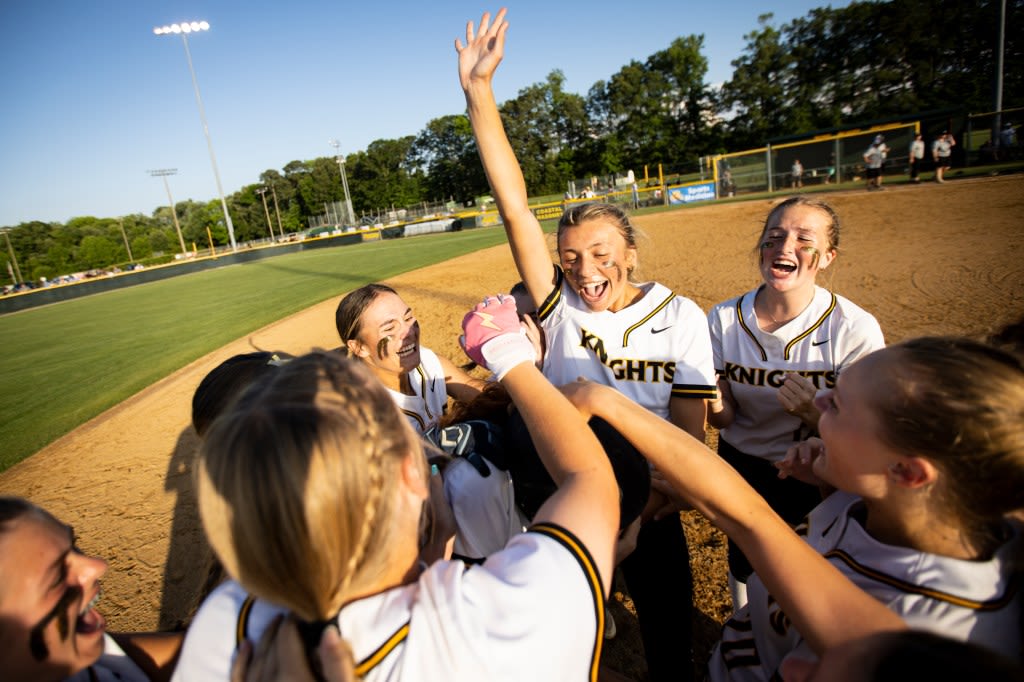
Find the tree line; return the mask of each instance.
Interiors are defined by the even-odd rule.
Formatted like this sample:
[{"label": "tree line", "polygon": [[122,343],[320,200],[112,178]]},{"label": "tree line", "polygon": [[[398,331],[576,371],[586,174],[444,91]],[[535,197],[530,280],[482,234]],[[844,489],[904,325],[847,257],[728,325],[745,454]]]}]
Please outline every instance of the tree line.
[{"label": "tree line", "polygon": [[[703,35],[682,36],[642,61],[633,60],[582,95],[564,91],[565,76],[557,69],[499,107],[532,195],[561,193],[569,180],[661,164],[673,173],[694,170],[701,156],[762,146],[773,138],[938,110],[981,112],[992,110],[1001,0],[893,0],[889,2],[855,2],[844,8],[820,8],[780,26],[769,13],[760,17],[725,84],[708,84]],[[374,217],[383,209],[444,200],[467,202],[489,191],[466,115],[460,112],[432,120],[416,135],[376,141],[344,158],[355,213]],[[170,260],[181,249],[169,207],[163,206],[148,216],[138,214],[115,218],[75,217],[65,224],[32,221],[10,228],[7,235],[24,279],[31,280],[134,261]],[[293,233],[306,229],[310,217],[323,214],[325,205],[344,196],[337,161],[330,156],[263,171],[258,181],[226,197],[238,242],[268,238],[267,213],[274,231]],[[1024,95],[1024,0],[1006,0],[1003,107],[1021,106]],[[174,206],[186,248],[207,246],[207,230],[218,246],[229,242],[219,200],[204,203],[188,200]],[[4,270],[10,270],[8,251],[3,243]]]}]

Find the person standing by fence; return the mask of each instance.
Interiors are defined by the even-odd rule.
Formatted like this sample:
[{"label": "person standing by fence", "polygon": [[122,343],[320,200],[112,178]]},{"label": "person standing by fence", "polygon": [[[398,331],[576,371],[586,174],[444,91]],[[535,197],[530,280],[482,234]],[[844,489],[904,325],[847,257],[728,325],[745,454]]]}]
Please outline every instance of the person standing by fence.
[{"label": "person standing by fence", "polygon": [[942,135],[933,143],[932,149],[933,159],[935,163],[935,178],[938,183],[945,183],[944,176],[945,172],[951,165],[951,159],[952,149],[956,143],[954,137],[947,131],[943,131]]},{"label": "person standing by fence", "polygon": [[888,153],[889,149],[885,143],[883,135],[876,135],[872,143],[865,152],[863,156],[866,166],[867,189],[882,189],[882,173],[883,165]]},{"label": "person standing by fence", "polygon": [[925,152],[925,145],[922,133],[917,133],[909,148],[908,158],[910,171],[910,181],[916,183],[920,182],[919,175]]}]

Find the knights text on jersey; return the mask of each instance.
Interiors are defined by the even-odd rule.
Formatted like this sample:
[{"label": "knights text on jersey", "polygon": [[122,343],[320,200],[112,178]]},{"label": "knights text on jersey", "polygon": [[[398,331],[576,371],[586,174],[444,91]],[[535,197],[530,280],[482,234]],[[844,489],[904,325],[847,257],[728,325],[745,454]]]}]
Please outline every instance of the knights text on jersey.
[{"label": "knights text on jersey", "polygon": [[566,281],[562,270],[556,266],[556,287],[537,311],[548,342],[542,371],[554,385],[564,385],[583,377],[615,388],[639,404],[664,418],[668,418],[670,398],[709,399],[717,395],[710,340],[704,314],[696,304],[655,282],[636,285],[645,293],[640,300],[619,311],[592,312]]},{"label": "knights text on jersey", "polygon": [[[1014,577],[1015,557],[1022,545],[1019,527],[1007,527],[1008,538],[989,561],[967,561],[880,543],[870,536],[857,519],[864,507],[857,496],[837,491],[813,510],[797,531],[850,580],[901,616],[912,628],[929,630],[941,635],[986,646],[1014,659],[1020,654],[1021,630],[1020,620],[1021,598]],[[802,644],[802,638],[755,573],[748,582],[748,604],[723,625],[723,636],[709,663],[711,680],[770,680],[788,654]]]},{"label": "knights text on jersey", "polygon": [[[541,524],[513,538],[506,547],[480,565],[469,567],[459,561],[437,561],[414,582],[346,604],[338,616],[339,630],[353,650],[357,677],[368,682],[408,680],[425,681],[523,680],[527,675],[532,681],[596,680],[604,629],[604,588],[589,551],[569,532],[555,525]],[[243,637],[256,642],[269,623],[284,609],[249,596],[239,584],[231,580],[217,588],[201,607],[187,633],[173,681],[227,680],[236,648]]]},{"label": "knights text on jersey", "polygon": [[814,299],[801,314],[774,332],[764,332],[758,325],[753,306],[757,289],[713,307],[708,316],[716,372],[727,380],[737,407],[734,423],[721,430],[721,437],[742,453],[776,461],[782,459],[791,444],[807,437],[811,433],[799,418],[785,412],[776,394],[789,372],[797,372],[810,379],[819,390],[832,389],[840,372],[858,359],[885,346],[881,329],[873,316],[843,297],[816,286]]},{"label": "knights text on jersey", "polygon": [[447,396],[444,371],[438,358],[430,349],[420,346],[420,364],[408,376],[414,395],[406,395],[398,391],[388,389],[395,402],[417,432],[422,433],[437,423],[447,404]]}]

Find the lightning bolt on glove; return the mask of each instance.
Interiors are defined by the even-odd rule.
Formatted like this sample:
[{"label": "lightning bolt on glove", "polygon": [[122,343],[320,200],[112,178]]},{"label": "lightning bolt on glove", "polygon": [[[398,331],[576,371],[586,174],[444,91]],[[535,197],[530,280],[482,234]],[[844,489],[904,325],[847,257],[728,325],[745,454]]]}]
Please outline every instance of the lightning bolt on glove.
[{"label": "lightning bolt on glove", "polygon": [[460,343],[469,357],[490,370],[501,380],[510,369],[524,362],[536,363],[536,353],[520,324],[514,298],[500,294],[488,297],[465,316],[462,323],[464,333],[460,338]]}]

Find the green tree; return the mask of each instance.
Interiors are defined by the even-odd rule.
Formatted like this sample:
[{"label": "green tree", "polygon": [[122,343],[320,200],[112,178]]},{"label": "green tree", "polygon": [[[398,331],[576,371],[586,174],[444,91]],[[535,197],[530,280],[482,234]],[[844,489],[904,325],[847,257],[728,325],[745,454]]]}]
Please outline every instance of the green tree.
[{"label": "green tree", "polygon": [[88,235],[83,238],[78,249],[77,258],[78,262],[88,269],[104,268],[116,262],[118,254],[117,246],[106,237],[95,235]]},{"label": "green tree", "polygon": [[733,77],[722,86],[719,102],[729,118],[728,128],[733,146],[740,148],[762,145],[767,138],[795,131],[791,118],[790,101],[787,93],[792,81],[793,58],[783,41],[782,32],[771,24],[773,15],[769,13],[759,16],[758,21],[760,28],[745,35],[746,45],[744,55],[732,61]]},{"label": "green tree", "polygon": [[146,259],[153,256],[153,246],[151,241],[147,236],[139,234],[130,240],[132,255],[136,261]]},{"label": "green tree", "polygon": [[393,206],[399,208],[413,204],[421,200],[420,189],[422,177],[409,158],[415,139],[413,135],[394,140],[374,140],[364,152],[358,152],[348,157],[347,168],[352,202],[356,212],[377,215]]},{"label": "green tree", "polygon": [[538,194],[560,192],[574,176],[574,154],[587,139],[588,125],[585,101],[580,95],[564,92],[565,77],[561,71],[553,70],[545,81],[520,90],[517,97],[501,104],[500,111],[511,145],[515,151],[530,191]]},{"label": "green tree", "polygon": [[424,183],[424,198],[432,200],[445,200],[451,197],[459,201],[467,201],[489,190],[467,115],[448,115],[429,122],[416,138],[410,151],[409,160],[426,175]]},{"label": "green tree", "polygon": [[209,239],[207,233],[208,228],[216,246],[227,245],[229,240],[222,209],[219,200],[211,200],[206,203],[200,203],[189,200],[184,202],[179,202],[176,208],[184,213],[180,218],[180,224],[187,250],[192,250],[194,244],[199,251],[209,247]]},{"label": "green tree", "polygon": [[705,152],[709,141],[706,130],[715,110],[716,104],[705,81],[708,60],[702,54],[703,36],[691,36],[676,38],[667,49],[651,54],[644,63],[632,61],[615,74],[607,83],[600,82],[591,89],[587,105],[594,131],[605,139],[599,150],[602,165],[617,162],[618,166],[613,168],[603,167],[602,171],[622,171],[648,164],[662,163],[674,167],[692,165],[697,155]]}]

